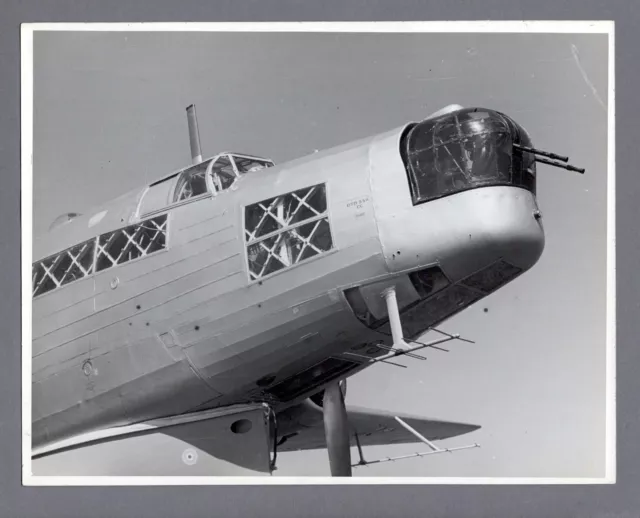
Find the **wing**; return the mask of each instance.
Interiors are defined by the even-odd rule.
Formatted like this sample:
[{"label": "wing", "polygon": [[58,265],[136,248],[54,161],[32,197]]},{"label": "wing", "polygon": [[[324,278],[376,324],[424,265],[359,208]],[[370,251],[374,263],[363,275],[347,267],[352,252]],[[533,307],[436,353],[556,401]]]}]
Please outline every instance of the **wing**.
[{"label": "wing", "polygon": [[[448,421],[356,407],[347,406],[349,421],[353,432],[351,440],[352,446],[356,445],[355,432],[362,446],[371,446],[418,442],[417,438],[400,425],[394,418],[399,417],[429,440],[439,440],[457,436],[479,429],[479,425]],[[310,404],[304,404],[285,415],[278,415],[278,427],[280,432],[280,423],[284,421],[279,439],[278,451],[283,452],[325,448],[326,444],[321,409]]]}]

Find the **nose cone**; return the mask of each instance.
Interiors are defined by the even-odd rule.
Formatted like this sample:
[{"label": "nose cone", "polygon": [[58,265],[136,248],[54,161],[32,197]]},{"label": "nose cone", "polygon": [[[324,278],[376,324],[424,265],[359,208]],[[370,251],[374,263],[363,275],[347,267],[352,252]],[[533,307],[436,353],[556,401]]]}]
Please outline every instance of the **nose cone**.
[{"label": "nose cone", "polygon": [[466,236],[458,234],[458,240],[468,242],[462,243],[460,252],[482,256],[486,255],[488,259],[501,259],[523,270],[531,268],[539,259],[544,249],[545,237],[535,197],[531,193],[521,189],[510,187],[492,187],[459,194],[460,198],[452,204],[465,204],[471,207],[471,212],[468,216],[468,231]]},{"label": "nose cone", "polygon": [[385,259],[390,271],[395,272],[438,263],[453,283],[495,262],[501,260],[523,271],[532,267],[540,257],[544,248],[544,233],[535,199],[532,193],[522,189],[505,186],[474,189],[412,207],[379,223]]},{"label": "nose cone", "polygon": [[544,248],[544,234],[535,197],[535,166],[528,155],[513,151],[513,143],[529,142],[527,133],[507,117],[491,110],[469,109],[425,121],[379,137],[370,147],[371,184],[377,228],[387,268],[392,274],[439,264],[451,282],[457,282],[499,261],[515,267],[519,272],[531,268],[539,258]]}]

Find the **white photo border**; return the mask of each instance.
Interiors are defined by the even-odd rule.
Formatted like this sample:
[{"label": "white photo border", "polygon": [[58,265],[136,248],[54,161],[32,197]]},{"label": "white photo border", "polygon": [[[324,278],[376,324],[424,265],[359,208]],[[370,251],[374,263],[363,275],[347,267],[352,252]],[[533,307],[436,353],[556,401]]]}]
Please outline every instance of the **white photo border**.
[{"label": "white photo border", "polygon": [[[595,484],[611,484],[616,482],[616,346],[615,151],[615,50],[613,21],[444,21],[440,22],[246,22],[212,23],[193,22],[107,23],[27,23],[21,25],[21,229],[22,387],[22,483],[29,486],[101,486],[198,485],[401,485],[431,484],[454,485]],[[608,34],[608,131],[607,152],[608,174],[607,197],[607,281],[606,334],[606,453],[605,476],[601,478],[447,477],[373,477],[336,478],[328,477],[164,476],[34,476],[31,472],[32,293],[31,289],[33,181],[33,36],[38,31],[169,32],[259,32],[420,33],[501,33]]]}]

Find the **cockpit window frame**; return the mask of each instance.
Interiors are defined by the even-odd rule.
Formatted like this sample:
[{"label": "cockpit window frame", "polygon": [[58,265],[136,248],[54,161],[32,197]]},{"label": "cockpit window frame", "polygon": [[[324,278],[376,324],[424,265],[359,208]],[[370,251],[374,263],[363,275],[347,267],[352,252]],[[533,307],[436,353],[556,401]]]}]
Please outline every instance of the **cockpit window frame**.
[{"label": "cockpit window frame", "polygon": [[[211,163],[217,159],[217,157],[213,157],[213,158],[205,160],[197,164],[194,164],[183,170],[177,174],[178,177],[174,189],[170,205],[178,204],[205,197],[206,195],[211,193],[211,186],[209,180],[209,172]],[[184,198],[179,198],[180,192],[186,185],[186,178],[193,175],[197,170],[198,174],[204,165],[204,180],[206,191],[201,193]]]},{"label": "cockpit window frame", "polygon": [[[258,157],[254,156],[237,153],[229,153],[230,156],[234,157],[234,163],[239,174],[242,175],[250,173],[257,172],[263,169],[267,169],[275,166],[274,162],[271,160]],[[242,159],[246,159],[263,164],[263,167],[260,169],[252,171],[251,169],[245,171],[241,171],[237,164],[236,158]]]},{"label": "cockpit window frame", "polygon": [[[170,176],[177,176],[178,178],[168,206],[172,207],[210,197],[214,197],[223,192],[234,189],[232,188],[242,176],[251,171],[241,171],[237,163],[236,158],[243,159],[247,159],[264,164],[264,169],[274,167],[275,163],[271,160],[255,156],[229,152],[224,152],[218,154],[199,163],[190,166],[175,173]],[[207,188],[207,192],[186,198],[178,199],[179,191],[183,186],[182,179],[193,170],[204,163],[208,163],[205,170],[205,184]],[[214,183],[213,178],[214,170],[216,163],[221,159],[227,159],[233,169],[236,179],[229,186],[219,190]],[[160,180],[150,185],[150,187],[160,183],[165,180]]]}]

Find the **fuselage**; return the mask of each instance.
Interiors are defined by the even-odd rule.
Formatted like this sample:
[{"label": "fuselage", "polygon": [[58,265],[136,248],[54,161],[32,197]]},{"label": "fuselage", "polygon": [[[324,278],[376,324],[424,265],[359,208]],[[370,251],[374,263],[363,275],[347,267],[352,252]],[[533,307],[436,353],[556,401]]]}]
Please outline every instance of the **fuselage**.
[{"label": "fuselage", "polygon": [[[268,401],[277,411],[309,397],[333,380],[348,377],[385,352],[375,344],[392,345],[382,291],[395,285],[406,337],[417,336],[505,284],[535,264],[545,244],[535,197],[535,168],[527,153],[513,152],[513,143],[531,144],[525,131],[509,118],[491,110],[467,108],[283,164],[248,172],[226,167],[235,155],[223,153],[200,167],[196,176],[191,167],[134,191],[52,230],[34,243],[34,287],[51,271],[56,280],[33,298],[32,438],[34,447],[92,430],[248,401]],[[67,250],[65,272],[74,271],[74,280],[60,282],[61,256]]]}]

